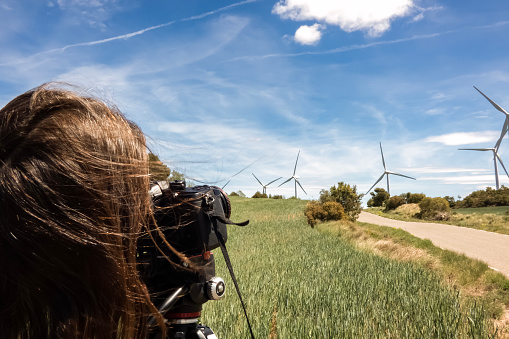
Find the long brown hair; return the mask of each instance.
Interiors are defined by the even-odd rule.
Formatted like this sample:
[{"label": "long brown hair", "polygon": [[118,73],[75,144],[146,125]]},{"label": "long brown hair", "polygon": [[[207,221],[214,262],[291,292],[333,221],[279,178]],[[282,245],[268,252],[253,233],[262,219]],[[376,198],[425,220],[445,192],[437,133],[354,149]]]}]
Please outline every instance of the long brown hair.
[{"label": "long brown hair", "polygon": [[148,160],[144,136],[139,128],[125,118],[119,110],[91,97],[83,96],[54,84],[47,84],[16,97],[0,111],[0,338],[143,338],[145,331],[145,318],[154,308],[136,270],[136,242],[140,234],[149,223],[150,213]]}]

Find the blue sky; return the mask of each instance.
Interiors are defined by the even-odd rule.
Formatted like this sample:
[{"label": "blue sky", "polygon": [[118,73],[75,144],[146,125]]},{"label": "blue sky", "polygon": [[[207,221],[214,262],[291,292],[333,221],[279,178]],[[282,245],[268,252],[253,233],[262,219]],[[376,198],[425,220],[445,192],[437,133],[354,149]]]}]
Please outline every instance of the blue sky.
[{"label": "blue sky", "polygon": [[[0,0],[0,107],[22,92],[48,81],[72,82],[116,105],[143,129],[153,150],[168,165],[194,179],[221,186],[230,180],[226,192],[241,190],[249,196],[261,189],[252,172],[264,183],[284,177],[267,188],[267,193],[293,196],[293,183],[277,186],[292,175],[296,157],[301,150],[297,171],[307,195],[300,191],[298,197],[318,199],[319,191],[342,181],[356,186],[361,193],[367,191],[383,172],[379,145],[381,141],[388,169],[417,178],[417,181],[391,176],[391,193],[422,192],[429,196],[459,195],[463,197],[472,191],[494,185],[492,152],[458,151],[462,148],[494,147],[506,118],[474,89],[474,85],[502,107],[509,110],[509,4],[506,0],[470,1],[386,0],[381,7],[376,0],[338,1],[311,0],[207,1],[78,0],[36,1]],[[506,136],[501,145],[499,155],[509,164],[509,142]],[[500,175],[501,183],[509,186],[509,177]]]}]

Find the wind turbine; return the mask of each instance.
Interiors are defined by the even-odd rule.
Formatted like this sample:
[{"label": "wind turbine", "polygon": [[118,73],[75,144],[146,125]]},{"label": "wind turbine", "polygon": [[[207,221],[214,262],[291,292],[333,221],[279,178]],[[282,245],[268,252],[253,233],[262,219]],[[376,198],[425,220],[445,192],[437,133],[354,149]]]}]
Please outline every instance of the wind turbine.
[{"label": "wind turbine", "polygon": [[291,177],[284,182],[277,187],[279,187],[293,179],[295,182],[295,198],[297,198],[297,183],[304,192],[307,195],[306,191],[304,190],[302,186],[298,180],[301,177],[297,176],[296,175],[296,171],[298,159],[300,154],[300,150],[299,150],[295,165],[294,170],[292,177]]},{"label": "wind turbine", "polygon": [[[506,117],[505,122],[503,126],[499,140],[500,141],[496,143],[499,145],[501,140],[509,130],[509,113],[507,112],[501,107],[493,101],[477,88],[478,87],[472,86],[482,95],[498,110],[503,113]],[[497,153],[498,151],[498,146],[497,148]]]},{"label": "wind turbine", "polygon": [[498,150],[503,137],[503,133],[495,145],[495,147],[491,148],[462,148],[458,150],[463,150],[484,151],[492,151],[493,153],[494,166],[495,172],[495,176],[496,188],[498,191],[499,187],[499,182],[498,171],[497,160],[499,161],[507,175],[509,178],[509,174],[504,165],[499,155],[498,154]]},{"label": "wind turbine", "polygon": [[473,86],[478,92],[482,95],[499,111],[505,114],[506,118],[499,138],[497,142],[493,148],[474,148],[458,149],[461,150],[486,151],[492,151],[493,155],[495,174],[496,189],[499,190],[499,184],[498,169],[497,160],[499,161],[509,178],[509,174],[506,169],[498,153],[499,148],[504,136],[508,132],[509,128],[509,113],[507,112],[501,107],[493,101],[481,91],[477,87]]},{"label": "wind turbine", "polygon": [[384,172],[381,176],[375,183],[366,193],[366,195],[382,180],[384,176],[387,176],[387,191],[390,197],[389,175],[391,174],[411,179],[416,180],[415,178],[401,174],[387,170],[386,165],[384,159],[382,147],[380,141],[380,147],[383,165],[384,167]]},{"label": "wind turbine", "polygon": [[252,174],[258,182],[259,182],[263,189],[263,194],[266,194],[266,187],[270,185],[272,183],[282,178],[283,177],[280,177],[272,181],[265,185],[263,185],[261,181],[253,174],[255,173],[252,173]]}]

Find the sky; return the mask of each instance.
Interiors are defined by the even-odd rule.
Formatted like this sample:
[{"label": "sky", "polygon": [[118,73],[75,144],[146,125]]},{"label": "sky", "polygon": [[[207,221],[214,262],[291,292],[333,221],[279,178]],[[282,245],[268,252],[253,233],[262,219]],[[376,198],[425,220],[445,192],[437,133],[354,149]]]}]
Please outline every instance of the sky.
[{"label": "sky", "polygon": [[[359,0],[355,1],[299,0],[192,0],[188,1],[160,0],[62,0],[36,1],[0,0],[0,108],[18,95],[45,82],[56,81],[71,83],[116,106],[146,133],[150,149],[169,167],[185,174],[191,181],[223,187],[227,193],[240,190],[249,197],[262,188],[252,173],[264,184],[283,177],[266,188],[269,195],[294,196],[294,181],[278,186],[292,176],[298,154],[296,174],[307,195],[299,187],[298,198],[317,199],[321,190],[343,182],[356,186],[359,193],[365,193],[384,172],[380,149],[381,144],[387,169],[416,179],[391,176],[390,187],[392,195],[410,192],[432,196],[466,196],[472,191],[496,186],[492,152],[461,151],[457,148],[492,148],[499,138],[505,119],[473,86],[478,88],[501,107],[509,109],[509,3],[505,0],[476,1],[424,0]],[[509,164],[509,141],[507,135],[500,144],[499,156]],[[508,177],[500,167],[500,183],[509,186]],[[388,188],[384,179],[376,187]]]}]

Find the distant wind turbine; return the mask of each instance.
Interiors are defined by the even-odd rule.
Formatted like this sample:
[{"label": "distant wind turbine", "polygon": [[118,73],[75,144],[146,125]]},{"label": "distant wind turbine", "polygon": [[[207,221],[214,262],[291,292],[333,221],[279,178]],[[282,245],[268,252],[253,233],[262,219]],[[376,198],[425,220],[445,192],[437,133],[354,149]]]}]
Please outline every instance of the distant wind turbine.
[{"label": "distant wind turbine", "polygon": [[387,176],[387,191],[390,197],[389,175],[391,174],[411,179],[416,180],[415,178],[401,174],[387,170],[385,162],[381,143],[380,142],[380,147],[383,165],[384,167],[384,172],[381,176],[375,183],[366,193],[366,195],[382,180],[384,176]]},{"label": "distant wind turbine", "polygon": [[296,177],[296,173],[297,163],[299,158],[300,152],[300,150],[299,150],[297,158],[294,169],[293,175],[288,179],[284,182],[277,187],[279,187],[292,180],[292,178],[295,182],[295,198],[297,198],[297,183],[306,195],[307,195],[306,191],[304,190],[302,186],[298,180],[301,177],[297,176]]},{"label": "distant wind turbine", "polygon": [[254,174],[253,172],[252,174],[258,182],[259,182],[263,189],[262,190],[263,192],[261,193],[266,194],[266,190],[267,186],[268,186],[272,183],[282,178],[283,177],[280,177],[272,181],[265,185],[263,185],[263,184]]}]

